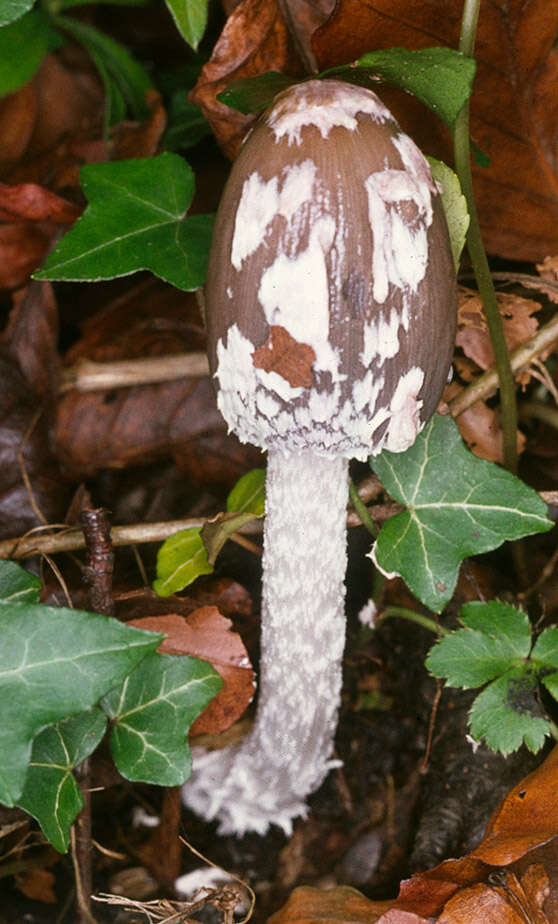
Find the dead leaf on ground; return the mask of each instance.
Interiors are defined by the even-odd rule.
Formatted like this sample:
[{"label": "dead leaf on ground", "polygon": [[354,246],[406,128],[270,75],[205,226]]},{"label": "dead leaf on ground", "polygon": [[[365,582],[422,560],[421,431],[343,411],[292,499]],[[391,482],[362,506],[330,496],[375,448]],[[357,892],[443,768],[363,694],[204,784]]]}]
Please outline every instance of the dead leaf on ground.
[{"label": "dead leaf on ground", "polygon": [[489,884],[480,883],[460,891],[447,902],[442,913],[438,919],[438,924],[474,924],[481,921],[489,921],[494,924],[548,924],[548,920],[541,908],[548,893],[548,880],[542,867],[530,867],[521,882],[513,873],[503,873],[495,880],[489,876]]},{"label": "dead leaf on ground", "polygon": [[271,69],[301,77],[304,72],[291,35],[277,0],[242,0],[229,17],[209,61],[204,67],[197,84],[191,94],[191,99],[202,108],[220,145],[229,157],[234,157],[246,132],[254,117],[243,115],[219,102],[215,97],[234,80],[255,76]]},{"label": "dead leaf on ground", "polygon": [[221,615],[215,606],[205,606],[194,611],[187,618],[171,613],[163,616],[132,619],[128,624],[150,631],[165,633],[167,637],[158,648],[161,653],[188,655],[209,661],[223,679],[224,686],[217,696],[194,722],[190,730],[191,735],[208,734],[218,734],[231,726],[244,712],[253,698],[255,687],[254,673],[241,637],[232,630],[232,622]]},{"label": "dead leaf on ground", "polygon": [[18,874],[16,880],[16,884],[19,891],[28,898],[46,904],[56,904],[58,901],[55,891],[55,885],[56,879],[54,874],[50,871],[43,868],[35,867],[25,872]]},{"label": "dead leaf on ground", "polygon": [[111,159],[116,160],[131,158],[141,158],[154,156],[158,150],[160,141],[167,124],[167,118],[160,94],[154,90],[147,90],[146,100],[149,110],[149,117],[142,123],[128,121],[120,123],[112,128],[110,145]]},{"label": "dead leaf on ground", "polygon": [[[269,918],[269,924],[318,924],[352,924],[357,921],[361,924],[375,924],[392,905],[392,901],[372,902],[355,889],[345,886],[340,886],[326,891],[306,886],[294,889],[285,905]],[[408,915],[399,919],[402,924],[421,924],[425,920],[414,915]]]},{"label": "dead leaf on ground", "polygon": [[15,185],[0,183],[0,220],[9,222],[19,218],[32,221],[50,221],[62,224],[71,224],[78,218],[82,209],[43,187],[33,183],[26,183]]},{"label": "dead leaf on ground", "polygon": [[[539,0],[511,4],[499,1],[481,6],[476,44],[478,67],[471,104],[471,133],[478,146],[491,159],[489,168],[474,167],[475,194],[487,251],[510,259],[536,261],[558,251],[558,173],[556,155],[556,126],[558,122],[558,49],[554,46],[558,27],[558,0]],[[457,48],[462,4],[449,4],[443,0],[338,0],[332,17],[314,34],[313,45],[320,69],[352,61],[367,51],[395,46],[415,49],[441,45]],[[438,120],[408,95],[389,92],[385,97],[403,126],[426,152],[449,163],[453,162],[449,133],[442,130]]]},{"label": "dead leaf on ground", "polygon": [[[470,450],[477,456],[486,460],[503,464],[504,459],[503,446],[503,434],[500,421],[500,413],[498,408],[491,408],[483,401],[477,401],[458,416],[456,420],[460,433]],[[444,391],[444,399],[448,402],[460,392],[461,388],[457,382],[451,382]],[[526,439],[523,433],[518,430],[516,442],[518,455],[525,451]]]},{"label": "dead leaf on ground", "polygon": [[2,341],[9,346],[11,355],[17,360],[30,388],[46,402],[54,400],[57,391],[59,366],[58,343],[59,330],[57,305],[51,283],[33,280],[24,288],[13,294],[13,308],[10,314],[8,325],[2,335]]}]

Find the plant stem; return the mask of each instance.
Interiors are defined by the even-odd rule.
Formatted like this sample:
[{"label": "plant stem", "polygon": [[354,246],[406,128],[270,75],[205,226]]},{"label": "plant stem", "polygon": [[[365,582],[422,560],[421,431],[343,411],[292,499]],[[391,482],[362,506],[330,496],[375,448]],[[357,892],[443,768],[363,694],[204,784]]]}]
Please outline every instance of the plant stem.
[{"label": "plant stem", "polygon": [[380,622],[388,618],[398,617],[406,619],[427,629],[437,635],[448,635],[450,630],[446,629],[429,616],[417,612],[404,607],[396,606],[388,606],[381,612]]},{"label": "plant stem", "polygon": [[[474,198],[470,155],[469,106],[467,102],[457,117],[454,132],[454,148],[455,166],[468,207],[470,217],[467,244],[480,295],[482,299],[493,348],[500,386],[501,413],[504,448],[504,461],[507,468],[514,473],[517,469],[517,414],[515,386],[496,296],[484,247]],[[480,5],[480,0],[465,0],[463,12],[459,49],[465,55],[472,56],[473,52]]]},{"label": "plant stem", "polygon": [[364,525],[375,539],[378,535],[378,529],[370,515],[366,506],[360,497],[354,481],[349,476],[349,495],[351,502],[363,525]]}]

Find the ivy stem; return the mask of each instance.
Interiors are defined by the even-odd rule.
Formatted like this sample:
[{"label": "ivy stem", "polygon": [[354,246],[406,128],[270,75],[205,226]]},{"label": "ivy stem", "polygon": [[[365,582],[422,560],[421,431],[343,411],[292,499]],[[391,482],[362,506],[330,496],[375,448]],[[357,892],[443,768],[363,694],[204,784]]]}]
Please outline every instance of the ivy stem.
[{"label": "ivy stem", "polygon": [[354,509],[360,518],[363,524],[375,539],[378,535],[378,529],[371,516],[365,504],[361,499],[354,481],[349,476],[349,496]]},{"label": "ivy stem", "polygon": [[[503,437],[504,465],[512,472],[517,472],[517,411],[515,385],[495,291],[482,239],[473,191],[470,149],[469,120],[469,104],[465,103],[457,118],[454,130],[454,154],[456,171],[468,206],[470,221],[467,237],[467,244],[477,284],[483,303],[493,349],[500,386],[501,418]],[[468,57],[473,55],[480,4],[480,0],[465,0],[464,4],[459,45],[459,51]]]},{"label": "ivy stem", "polygon": [[439,636],[449,634],[449,631],[438,623],[432,618],[428,616],[409,609],[404,607],[396,606],[388,606],[382,612],[378,621],[381,622],[387,618],[397,617],[406,619],[429,630]]}]

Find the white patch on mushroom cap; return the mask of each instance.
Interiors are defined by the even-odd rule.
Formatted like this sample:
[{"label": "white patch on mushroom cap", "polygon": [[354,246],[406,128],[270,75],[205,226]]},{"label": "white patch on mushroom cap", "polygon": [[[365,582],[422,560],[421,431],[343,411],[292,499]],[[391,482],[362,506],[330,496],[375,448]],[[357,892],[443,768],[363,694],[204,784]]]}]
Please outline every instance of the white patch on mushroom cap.
[{"label": "white patch on mushroom cap", "polygon": [[394,308],[391,309],[387,319],[383,313],[374,314],[364,328],[364,348],[359,357],[364,367],[368,367],[375,358],[379,359],[380,366],[388,358],[394,357],[399,350],[399,331],[401,327],[407,332],[409,325],[409,313],[407,301],[404,300],[401,312]]},{"label": "white patch on mushroom cap", "polygon": [[415,365],[399,381],[390,404],[390,422],[383,448],[393,452],[402,452],[411,446],[424,425],[420,419],[420,413],[423,403],[417,397],[424,380],[424,371]]},{"label": "white patch on mushroom cap", "polygon": [[286,135],[289,146],[294,142],[300,145],[302,129],[309,126],[317,128],[324,139],[334,127],[342,127],[352,132],[358,127],[357,114],[367,115],[381,123],[392,118],[390,112],[371,90],[350,85],[345,86],[340,82],[335,82],[335,91],[328,94],[328,85],[332,82],[325,80],[302,83],[286,91],[278,96],[271,112],[265,121],[274,133],[277,142]]},{"label": "white patch on mushroom cap", "polygon": [[276,216],[283,215],[289,222],[295,213],[304,203],[312,201],[316,167],[313,161],[308,158],[300,163],[285,167],[281,173],[281,183],[276,175],[266,183],[256,171],[245,180],[236,213],[231,254],[231,261],[235,269],[239,271],[244,260],[258,249],[262,243],[270,225]]}]

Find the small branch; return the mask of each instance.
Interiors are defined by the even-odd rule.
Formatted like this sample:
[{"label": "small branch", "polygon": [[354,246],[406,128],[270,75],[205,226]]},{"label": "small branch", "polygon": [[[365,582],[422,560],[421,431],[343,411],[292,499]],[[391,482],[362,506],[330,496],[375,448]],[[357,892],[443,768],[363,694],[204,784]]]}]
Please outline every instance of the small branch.
[{"label": "small branch", "polygon": [[157,357],[149,357],[131,360],[123,360],[112,362],[97,362],[85,359],[81,359],[74,365],[63,370],[59,392],[63,393],[73,389],[81,391],[103,390],[149,384],[189,377],[201,377],[209,374],[209,367],[206,353],[194,352]]},{"label": "small branch", "polygon": [[[509,357],[512,371],[516,375],[525,369],[542,353],[558,341],[558,313],[531,338],[511,353]],[[477,401],[485,399],[498,388],[498,372],[493,368],[480,376],[472,383],[465,388],[448,403],[450,411],[453,417],[457,417]]]}]

